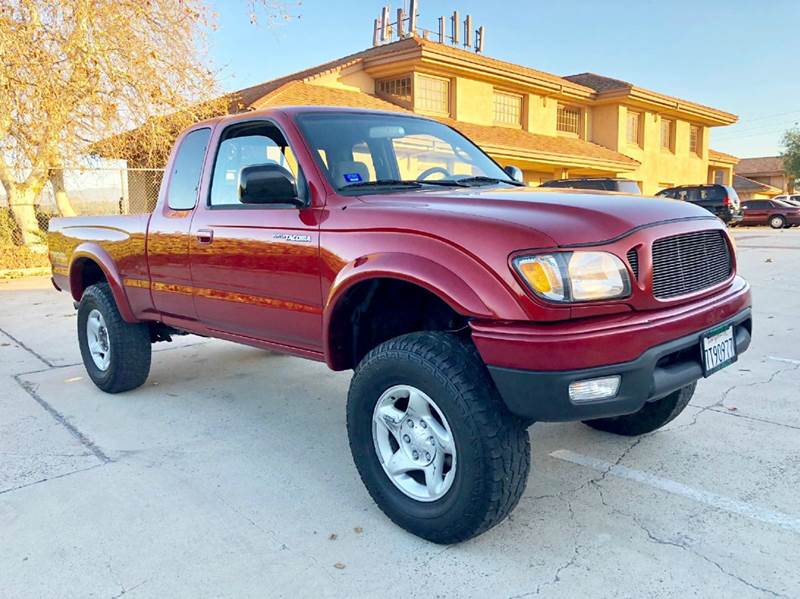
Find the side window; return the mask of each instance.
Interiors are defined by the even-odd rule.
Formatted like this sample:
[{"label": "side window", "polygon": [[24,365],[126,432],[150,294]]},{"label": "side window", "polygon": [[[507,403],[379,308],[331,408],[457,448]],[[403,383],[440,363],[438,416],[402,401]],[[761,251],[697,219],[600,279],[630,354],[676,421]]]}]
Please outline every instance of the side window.
[{"label": "side window", "polygon": [[239,187],[241,172],[245,167],[264,164],[276,164],[289,170],[297,180],[299,170],[297,161],[291,149],[279,129],[268,122],[252,122],[241,125],[233,125],[224,132],[220,141],[214,166],[209,200],[211,206],[240,206]]},{"label": "side window", "polygon": [[191,132],[184,137],[173,162],[167,194],[167,203],[170,208],[176,210],[190,210],[194,208],[196,202],[204,158],[211,132],[210,128],[202,128]]}]

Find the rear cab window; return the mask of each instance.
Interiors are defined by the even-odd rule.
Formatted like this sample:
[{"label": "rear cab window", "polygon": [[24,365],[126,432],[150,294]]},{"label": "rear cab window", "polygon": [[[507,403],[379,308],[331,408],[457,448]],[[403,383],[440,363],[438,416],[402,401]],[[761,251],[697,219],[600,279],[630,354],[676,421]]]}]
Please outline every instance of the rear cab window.
[{"label": "rear cab window", "polygon": [[171,210],[192,210],[196,203],[204,160],[211,132],[211,128],[201,128],[188,133],[182,140],[173,161],[167,191],[167,204]]}]

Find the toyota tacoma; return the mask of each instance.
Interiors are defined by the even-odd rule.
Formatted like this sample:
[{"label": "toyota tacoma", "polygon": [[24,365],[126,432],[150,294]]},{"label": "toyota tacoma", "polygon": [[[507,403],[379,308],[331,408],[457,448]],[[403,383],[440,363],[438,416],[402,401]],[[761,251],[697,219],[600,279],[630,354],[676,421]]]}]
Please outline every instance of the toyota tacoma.
[{"label": "toyota tacoma", "polygon": [[389,518],[412,533],[438,543],[460,542],[486,531],[510,514],[525,490],[530,464],[529,426],[535,422],[582,421],[592,428],[620,435],[642,435],[667,424],[688,405],[698,381],[731,364],[751,343],[751,298],[748,284],[736,273],[735,244],[722,222],[704,209],[685,202],[612,193],[525,187],[517,167],[502,167],[454,129],[438,121],[410,115],[337,108],[293,107],[223,117],[195,124],[179,136],[164,175],[157,204],[151,214],[62,218],[51,220],[49,248],[55,287],[70,292],[77,305],[77,334],[85,368],[95,385],[110,394],[132,390],[145,382],[151,365],[151,344],[185,333],[213,337],[325,362],[333,371],[354,370],[347,400],[347,431],[353,459],[368,492]]}]

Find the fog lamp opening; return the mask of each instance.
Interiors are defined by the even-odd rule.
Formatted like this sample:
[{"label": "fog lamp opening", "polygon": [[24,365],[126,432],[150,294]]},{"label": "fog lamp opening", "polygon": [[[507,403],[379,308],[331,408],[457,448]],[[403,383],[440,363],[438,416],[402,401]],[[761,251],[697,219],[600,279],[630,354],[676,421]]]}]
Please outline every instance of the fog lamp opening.
[{"label": "fog lamp opening", "polygon": [[570,400],[576,403],[582,403],[603,400],[612,398],[616,396],[620,386],[621,378],[620,374],[612,376],[576,381],[569,384],[569,396]]}]

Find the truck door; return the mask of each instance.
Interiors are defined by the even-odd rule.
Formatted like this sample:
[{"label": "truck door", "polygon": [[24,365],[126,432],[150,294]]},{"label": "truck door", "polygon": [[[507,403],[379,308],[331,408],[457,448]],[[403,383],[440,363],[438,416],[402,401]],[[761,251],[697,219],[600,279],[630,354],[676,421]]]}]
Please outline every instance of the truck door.
[{"label": "truck door", "polygon": [[305,186],[303,175],[286,138],[276,124],[268,120],[261,119],[232,124],[220,132],[207,197],[203,198],[192,223],[190,250],[197,316],[204,326],[221,332],[316,352],[321,351],[322,301],[320,284],[318,208],[281,204],[244,204],[240,202],[239,185],[242,168],[255,165],[278,164],[292,172],[302,195]]},{"label": "truck door", "polygon": [[209,126],[188,131],[177,143],[177,148],[164,179],[159,202],[151,217],[148,228],[147,251],[151,293],[156,311],[167,317],[188,320],[195,320],[189,252],[190,227],[198,195],[205,156],[211,134]]}]

